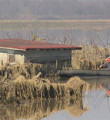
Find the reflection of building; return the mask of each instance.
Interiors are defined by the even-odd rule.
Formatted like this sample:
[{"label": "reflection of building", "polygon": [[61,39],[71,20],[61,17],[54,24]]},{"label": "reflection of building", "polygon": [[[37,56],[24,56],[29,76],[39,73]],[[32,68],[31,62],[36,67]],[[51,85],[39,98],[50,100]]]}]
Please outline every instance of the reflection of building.
[{"label": "reflection of building", "polygon": [[80,47],[79,47],[71,45],[66,45],[54,44],[45,42],[37,41],[33,41],[17,39],[0,39],[0,64],[2,65],[6,63],[17,64],[23,64],[27,62],[36,63],[56,63],[58,64],[60,62],[71,62],[71,51],[74,50],[79,50],[82,48]]},{"label": "reflection of building", "polygon": [[45,117],[49,117],[51,115],[49,114],[55,113],[59,111],[64,110],[69,111],[71,115],[75,116],[79,116],[83,114],[83,113],[88,110],[85,108],[83,108],[82,99],[78,99],[77,101],[71,98],[67,98],[69,99],[64,99],[58,100],[56,101],[55,99],[49,100],[43,100],[35,101],[31,101],[31,105],[30,102],[28,103],[23,104],[19,105],[17,105],[9,107],[5,107],[5,108],[0,110],[0,120],[10,120],[21,119],[25,119],[40,120]]}]

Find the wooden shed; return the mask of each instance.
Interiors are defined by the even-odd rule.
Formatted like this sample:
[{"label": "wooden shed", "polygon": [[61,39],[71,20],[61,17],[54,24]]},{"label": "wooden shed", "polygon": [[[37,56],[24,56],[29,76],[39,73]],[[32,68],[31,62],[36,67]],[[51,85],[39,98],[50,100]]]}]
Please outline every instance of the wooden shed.
[{"label": "wooden shed", "polygon": [[67,62],[71,62],[71,54],[72,50],[81,50],[82,48],[77,46],[71,45],[65,45],[49,43],[45,42],[35,41],[28,40],[16,39],[0,39],[0,65],[7,64],[5,63],[16,64],[23,64],[28,62],[35,63],[47,64],[48,63],[55,63],[57,61],[59,63]]}]

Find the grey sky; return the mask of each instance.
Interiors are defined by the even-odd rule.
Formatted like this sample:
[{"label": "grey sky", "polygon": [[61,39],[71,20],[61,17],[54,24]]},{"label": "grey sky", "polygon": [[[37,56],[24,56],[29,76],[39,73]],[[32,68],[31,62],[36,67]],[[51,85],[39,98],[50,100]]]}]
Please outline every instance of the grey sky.
[{"label": "grey sky", "polygon": [[0,0],[0,19],[110,19],[110,0]]}]

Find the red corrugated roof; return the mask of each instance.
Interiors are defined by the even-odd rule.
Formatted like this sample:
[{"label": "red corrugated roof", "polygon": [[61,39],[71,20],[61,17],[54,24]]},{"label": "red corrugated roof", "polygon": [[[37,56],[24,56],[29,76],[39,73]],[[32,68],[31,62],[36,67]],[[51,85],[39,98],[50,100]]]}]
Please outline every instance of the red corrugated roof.
[{"label": "red corrugated roof", "polygon": [[17,49],[25,50],[32,49],[83,49],[81,47],[70,45],[66,45],[56,44],[44,42],[34,41],[27,40],[17,39],[0,39],[0,48],[4,48]]}]

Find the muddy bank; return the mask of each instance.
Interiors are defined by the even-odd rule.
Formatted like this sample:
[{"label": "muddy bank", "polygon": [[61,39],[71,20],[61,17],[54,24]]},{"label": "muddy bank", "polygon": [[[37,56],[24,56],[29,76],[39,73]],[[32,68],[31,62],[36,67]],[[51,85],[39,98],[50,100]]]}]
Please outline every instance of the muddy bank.
[{"label": "muddy bank", "polygon": [[62,98],[66,98],[70,97],[77,98],[78,96],[82,97],[83,91],[87,89],[89,85],[81,79],[78,77],[73,77],[69,79],[67,83],[61,83],[63,84],[57,83],[51,83],[50,80],[46,79],[36,79],[36,77],[35,77],[32,79],[27,79],[23,76],[20,75],[20,76],[15,79],[16,80],[10,81],[0,82],[0,102],[5,104],[15,102],[19,103],[23,100],[36,99],[48,99],[57,98],[55,99]]},{"label": "muddy bank", "polygon": [[81,115],[88,110],[88,107],[83,107],[83,105],[82,98],[80,98],[77,100],[76,100],[72,98],[67,98],[69,99],[62,99],[58,100],[60,99],[54,100],[56,99],[48,100],[44,100],[28,101],[19,105],[13,104],[13,107],[11,104],[6,106],[0,106],[0,120],[8,120],[25,119],[40,120],[45,117],[49,117],[52,113],[55,113],[62,110],[68,111],[71,115],[75,116],[79,116]]}]

